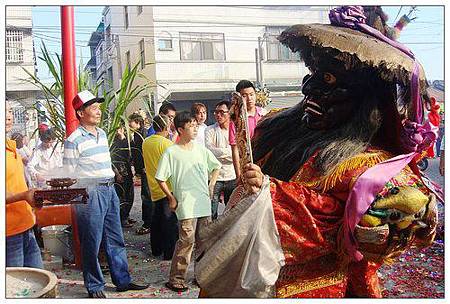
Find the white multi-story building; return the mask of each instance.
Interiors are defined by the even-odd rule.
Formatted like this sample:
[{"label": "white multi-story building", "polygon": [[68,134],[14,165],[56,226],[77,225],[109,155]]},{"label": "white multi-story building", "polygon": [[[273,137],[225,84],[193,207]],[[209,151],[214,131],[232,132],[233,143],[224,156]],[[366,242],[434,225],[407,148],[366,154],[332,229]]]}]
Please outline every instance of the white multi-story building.
[{"label": "white multi-story building", "polygon": [[90,54],[91,58],[90,59],[84,68],[89,74],[89,83],[92,88],[97,84],[97,48],[99,44],[103,40],[104,32],[104,24],[102,20],[98,26],[95,32],[92,33],[88,42],[88,46],[90,47]]},{"label": "white multi-story building", "polygon": [[[301,81],[307,70],[297,55],[280,44],[276,38],[282,30],[294,24],[303,23],[327,23],[330,6],[111,6],[104,9],[105,40],[97,48],[97,74],[100,78],[102,73],[111,81],[115,89],[119,87],[121,73],[128,64],[132,66],[140,61],[140,72],[147,77],[138,80],[138,84],[149,83],[152,87],[142,96],[143,100],[152,100],[151,104],[159,105],[165,100],[173,102],[178,109],[188,109],[193,102],[204,102],[211,112],[215,103],[227,97],[240,79],[247,79],[266,86],[273,92],[299,91]],[[142,107],[141,99],[130,106],[129,112]],[[285,96],[281,103],[288,102]],[[277,102],[278,98],[272,98],[273,102]]]},{"label": "white multi-story building", "polygon": [[6,6],[6,13],[5,53],[6,61],[6,96],[10,102],[13,110],[15,123],[13,128],[13,132],[20,132],[24,135],[30,136],[37,127],[37,113],[33,106],[38,96],[39,92],[36,86],[26,81],[32,79],[23,69],[36,76],[36,60],[34,50],[32,35],[32,6]]}]

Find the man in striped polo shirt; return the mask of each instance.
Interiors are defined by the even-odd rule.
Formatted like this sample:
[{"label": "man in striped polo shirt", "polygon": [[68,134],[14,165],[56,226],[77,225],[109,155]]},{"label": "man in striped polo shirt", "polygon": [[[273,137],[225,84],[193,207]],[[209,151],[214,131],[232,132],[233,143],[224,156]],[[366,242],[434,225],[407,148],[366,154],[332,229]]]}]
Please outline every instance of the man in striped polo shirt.
[{"label": "man in striped polo shirt", "polygon": [[64,166],[70,175],[75,176],[79,179],[78,184],[87,187],[89,198],[87,205],[77,205],[77,220],[81,245],[84,283],[90,298],[105,298],[103,291],[105,283],[97,256],[98,256],[100,244],[103,244],[107,257],[112,279],[117,291],[138,290],[145,289],[149,285],[139,285],[132,282],[128,269],[127,257],[120,219],[119,199],[113,186],[114,178],[106,133],[97,126],[101,118],[100,104],[105,99],[96,97],[88,91],[82,91],[73,99],[73,106],[80,124],[78,128],[67,138],[64,144]]}]

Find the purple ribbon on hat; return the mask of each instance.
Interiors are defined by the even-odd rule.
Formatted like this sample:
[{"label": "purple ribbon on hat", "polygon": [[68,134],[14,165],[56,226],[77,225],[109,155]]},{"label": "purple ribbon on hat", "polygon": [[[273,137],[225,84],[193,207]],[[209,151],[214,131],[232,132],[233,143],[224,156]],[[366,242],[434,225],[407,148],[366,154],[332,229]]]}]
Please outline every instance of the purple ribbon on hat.
[{"label": "purple ribbon on hat", "polygon": [[403,168],[409,164],[414,157],[420,153],[436,140],[438,128],[429,122],[424,125],[419,124],[423,121],[423,110],[419,90],[419,66],[413,53],[406,47],[400,43],[390,39],[377,30],[365,24],[366,17],[361,6],[343,6],[331,10],[329,14],[329,18],[332,25],[350,28],[370,35],[391,45],[406,54],[414,60],[414,64],[411,81],[411,101],[413,105],[413,121],[407,120],[403,122],[403,127],[401,131],[401,144],[408,153],[391,158],[376,165],[365,171],[356,181],[350,193],[345,206],[343,230],[344,232],[344,241],[348,254],[354,259],[358,261],[363,258],[362,254],[357,250],[358,244],[354,234],[355,228],[377,195],[388,181],[399,173]]},{"label": "purple ribbon on hat", "polygon": [[423,110],[421,104],[420,96],[418,88],[419,84],[419,66],[412,51],[402,44],[387,37],[377,30],[365,24],[366,17],[363,10],[362,6],[343,6],[331,10],[329,13],[329,18],[332,25],[350,28],[370,35],[385,42],[406,54],[414,60],[414,64],[411,82],[411,99],[413,103],[413,107],[414,121],[421,122],[423,118]]}]

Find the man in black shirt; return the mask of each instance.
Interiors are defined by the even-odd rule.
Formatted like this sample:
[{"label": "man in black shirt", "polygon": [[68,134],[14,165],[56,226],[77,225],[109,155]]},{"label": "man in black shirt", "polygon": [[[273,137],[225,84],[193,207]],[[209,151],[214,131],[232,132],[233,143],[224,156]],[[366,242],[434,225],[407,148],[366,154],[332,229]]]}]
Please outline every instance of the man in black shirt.
[{"label": "man in black shirt", "polygon": [[150,232],[151,220],[152,218],[153,208],[147,181],[142,153],[142,145],[143,141],[146,137],[147,131],[144,126],[144,121],[142,116],[137,113],[133,113],[128,117],[129,127],[134,131],[131,146],[132,161],[135,171],[135,176],[139,176],[141,179],[141,188],[142,210],[142,215],[143,225],[135,232],[138,234],[146,234]]}]

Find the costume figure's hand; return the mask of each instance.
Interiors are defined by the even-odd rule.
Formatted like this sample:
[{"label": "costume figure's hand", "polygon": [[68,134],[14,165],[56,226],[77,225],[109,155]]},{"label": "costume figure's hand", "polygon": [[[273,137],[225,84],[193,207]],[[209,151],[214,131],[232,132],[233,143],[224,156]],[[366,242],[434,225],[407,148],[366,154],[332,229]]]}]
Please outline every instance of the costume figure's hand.
[{"label": "costume figure's hand", "polygon": [[259,166],[250,163],[246,165],[245,165],[243,174],[243,178],[244,178],[249,188],[248,190],[252,193],[256,193],[260,190],[263,183],[264,177],[264,176]]}]

